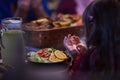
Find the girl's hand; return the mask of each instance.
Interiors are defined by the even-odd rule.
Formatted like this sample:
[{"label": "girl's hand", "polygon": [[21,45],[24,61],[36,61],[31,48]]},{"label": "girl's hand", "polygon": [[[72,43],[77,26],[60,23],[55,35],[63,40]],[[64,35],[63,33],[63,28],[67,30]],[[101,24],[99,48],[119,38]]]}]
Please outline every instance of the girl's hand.
[{"label": "girl's hand", "polygon": [[70,33],[69,35],[64,38],[64,45],[66,49],[72,53],[73,53],[74,56],[74,52],[76,54],[77,52],[77,55],[85,53],[86,49],[87,49],[85,44],[83,44],[83,43],[78,36],[73,35],[72,37]]},{"label": "girl's hand", "polygon": [[67,35],[69,36],[65,36],[64,40],[64,44],[65,48],[69,50],[70,51],[72,51],[76,49],[71,40],[71,34]]}]

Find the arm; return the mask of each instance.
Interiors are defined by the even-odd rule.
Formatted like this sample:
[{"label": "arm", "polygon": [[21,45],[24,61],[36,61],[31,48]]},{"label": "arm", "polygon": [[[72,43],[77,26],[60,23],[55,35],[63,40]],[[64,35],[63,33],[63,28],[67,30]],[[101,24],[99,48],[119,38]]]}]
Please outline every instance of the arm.
[{"label": "arm", "polygon": [[18,7],[14,15],[16,17],[22,17],[24,21],[26,19],[29,8],[30,4],[30,0],[18,0]]},{"label": "arm", "polygon": [[42,6],[41,0],[31,0],[31,5],[34,13],[35,15],[36,20],[37,19],[43,17],[48,17],[48,16],[44,10]]},{"label": "arm", "polygon": [[68,51],[69,51],[73,58],[72,65],[70,69],[70,75],[74,75],[75,72],[80,68],[81,69],[85,69],[83,68],[87,69],[86,66],[86,64],[84,64],[88,61],[86,61],[87,59],[87,55],[83,54],[86,53],[87,48],[86,47],[86,46],[78,36],[72,35],[69,34],[69,35],[64,38],[64,45]]}]

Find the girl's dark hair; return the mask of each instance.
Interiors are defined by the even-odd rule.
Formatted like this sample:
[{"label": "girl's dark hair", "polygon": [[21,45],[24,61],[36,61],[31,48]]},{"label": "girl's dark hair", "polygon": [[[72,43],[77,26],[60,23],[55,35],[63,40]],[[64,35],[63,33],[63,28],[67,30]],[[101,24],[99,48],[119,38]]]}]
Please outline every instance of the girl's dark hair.
[{"label": "girl's dark hair", "polygon": [[[94,46],[98,48],[99,48],[98,54],[99,53],[101,57],[101,62],[102,60],[105,64],[109,64],[107,66],[108,69],[108,66],[112,66],[109,68],[112,69],[110,68],[114,69],[119,67],[115,67],[119,65],[117,65],[117,61],[115,61],[119,58],[120,54],[120,43],[119,44],[120,40],[120,2],[116,0],[117,1],[113,0],[96,0],[98,1],[93,1],[86,9],[83,14],[83,22],[85,26],[86,31],[87,43],[88,47],[90,46]],[[117,51],[118,49],[119,51]]]}]

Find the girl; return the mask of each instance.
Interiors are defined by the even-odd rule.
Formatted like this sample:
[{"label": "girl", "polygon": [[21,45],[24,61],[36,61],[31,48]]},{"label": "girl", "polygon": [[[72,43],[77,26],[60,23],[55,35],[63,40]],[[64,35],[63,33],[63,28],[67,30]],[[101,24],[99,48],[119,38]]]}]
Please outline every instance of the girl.
[{"label": "girl", "polygon": [[[70,36],[65,37],[64,42],[65,47],[73,54],[75,55],[76,54],[72,52],[75,51],[76,51],[77,54],[79,54],[79,56],[75,57],[73,63],[73,65],[71,69],[72,73],[77,71],[84,70],[101,71],[110,71],[111,73],[115,72],[115,71],[120,69],[119,59],[120,59],[120,23],[120,2],[117,0],[96,0],[98,1],[93,1],[85,10],[83,14],[83,21],[86,31],[86,38],[87,49],[88,47],[87,52],[81,52],[86,50],[84,46],[79,43],[83,43],[82,42],[80,39],[80,38],[76,40],[74,37],[74,42],[79,42],[76,44],[74,44],[71,39],[72,36],[68,35]],[[77,38],[79,37],[74,36]],[[79,44],[79,48],[78,46]],[[85,49],[82,49],[83,48]],[[79,57],[79,60],[78,58]]]}]

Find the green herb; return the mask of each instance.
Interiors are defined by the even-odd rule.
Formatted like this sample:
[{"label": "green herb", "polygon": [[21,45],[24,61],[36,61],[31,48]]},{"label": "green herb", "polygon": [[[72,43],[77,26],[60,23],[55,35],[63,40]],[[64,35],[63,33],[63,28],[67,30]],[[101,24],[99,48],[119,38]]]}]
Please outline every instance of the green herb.
[{"label": "green herb", "polygon": [[57,50],[55,48],[51,48],[53,53]]}]

